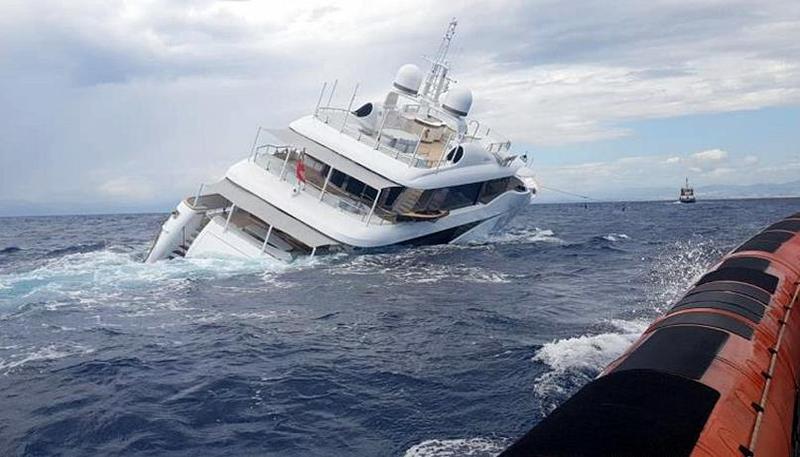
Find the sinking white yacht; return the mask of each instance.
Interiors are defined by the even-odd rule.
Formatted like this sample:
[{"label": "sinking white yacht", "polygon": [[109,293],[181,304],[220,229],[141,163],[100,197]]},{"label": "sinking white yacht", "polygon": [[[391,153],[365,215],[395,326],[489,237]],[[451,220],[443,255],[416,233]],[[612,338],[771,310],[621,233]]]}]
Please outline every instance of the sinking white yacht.
[{"label": "sinking white yacht", "polygon": [[426,76],[413,64],[401,66],[385,98],[356,105],[357,85],[346,108],[330,107],[336,85],[324,85],[313,114],[297,119],[284,130],[258,129],[250,156],[233,165],[219,182],[201,186],[197,194],[182,201],[165,222],[145,261],[149,262],[175,257],[210,256],[258,257],[268,255],[287,261],[300,256],[351,248],[373,248],[398,244],[433,244],[463,240],[498,230],[536,195],[537,185],[525,158],[512,153],[510,142],[469,115],[473,97],[469,90],[456,86],[448,76],[447,54],[455,29],[456,22],[452,21]]}]

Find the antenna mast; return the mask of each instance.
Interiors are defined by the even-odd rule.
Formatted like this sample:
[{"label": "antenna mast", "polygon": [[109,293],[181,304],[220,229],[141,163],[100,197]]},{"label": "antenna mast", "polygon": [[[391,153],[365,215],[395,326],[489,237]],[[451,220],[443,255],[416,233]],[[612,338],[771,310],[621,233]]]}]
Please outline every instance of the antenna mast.
[{"label": "antenna mast", "polygon": [[447,75],[449,62],[446,59],[455,31],[457,25],[457,21],[454,17],[449,24],[444,35],[434,58],[426,58],[431,64],[431,69],[426,77],[421,95],[433,101],[437,101],[439,96],[448,89],[449,84],[452,80]]}]

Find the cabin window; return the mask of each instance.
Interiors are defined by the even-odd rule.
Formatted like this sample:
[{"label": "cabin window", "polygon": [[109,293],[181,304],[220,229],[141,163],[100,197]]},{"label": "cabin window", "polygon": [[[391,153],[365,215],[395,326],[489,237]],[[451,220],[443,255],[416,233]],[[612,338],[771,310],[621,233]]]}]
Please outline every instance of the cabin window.
[{"label": "cabin window", "polygon": [[[388,210],[392,210],[397,201],[412,198],[416,200],[412,206],[402,203],[402,207],[412,207],[414,212],[428,212],[450,210],[454,210],[474,205],[478,203],[488,203],[504,193],[511,190],[523,192],[527,189],[521,181],[513,177],[506,177],[483,182],[471,183],[452,187],[426,190],[424,191],[399,187],[393,187],[385,190],[381,206]],[[402,196],[408,193],[407,197]]]},{"label": "cabin window", "polygon": [[330,169],[330,166],[305,153],[303,160],[306,167],[305,176],[306,180],[320,189],[324,184],[325,180]]},{"label": "cabin window", "polygon": [[361,200],[371,204],[379,192],[374,188],[353,177],[334,169],[331,175],[329,183],[342,191],[348,196],[356,200]]},{"label": "cabin window", "polygon": [[391,208],[399,196],[405,188],[401,187],[392,187],[390,188],[385,188],[383,194],[383,201],[381,204],[381,206],[387,209]]},{"label": "cabin window", "polygon": [[330,183],[340,188],[344,188],[345,183],[349,177],[346,174],[334,169],[331,175],[330,179]]},{"label": "cabin window", "polygon": [[477,201],[482,184],[483,183],[472,183],[449,188],[443,203],[444,208],[450,210],[461,208],[474,205]]},{"label": "cabin window", "polygon": [[370,186],[365,185],[364,190],[362,194],[364,198],[371,202],[377,197],[378,191]]},{"label": "cabin window", "polygon": [[373,108],[373,104],[371,103],[366,103],[353,112],[353,114],[357,117],[362,118],[367,116],[372,113]]},{"label": "cabin window", "polygon": [[507,190],[509,183],[509,178],[501,178],[487,181],[484,185],[479,198],[480,203],[488,203],[498,196],[505,192]]},{"label": "cabin window", "polygon": [[344,188],[347,192],[353,195],[358,196],[362,195],[366,187],[364,183],[352,177],[348,176],[348,178]]},{"label": "cabin window", "polygon": [[464,150],[462,146],[457,146],[457,147],[450,150],[446,157],[447,160],[453,162],[453,163],[457,163],[460,161],[464,154]]},{"label": "cabin window", "polygon": [[453,210],[474,205],[477,201],[482,183],[472,183],[468,184],[445,188],[429,190],[424,191],[415,205],[414,210],[421,212],[443,210]]}]

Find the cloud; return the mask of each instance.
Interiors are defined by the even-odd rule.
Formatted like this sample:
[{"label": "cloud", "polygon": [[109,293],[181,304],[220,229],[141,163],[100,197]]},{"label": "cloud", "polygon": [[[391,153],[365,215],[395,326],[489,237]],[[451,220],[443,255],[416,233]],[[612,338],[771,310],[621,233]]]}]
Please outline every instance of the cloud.
[{"label": "cloud", "polygon": [[152,183],[145,179],[128,176],[121,176],[103,182],[97,189],[102,195],[117,198],[123,198],[133,200],[144,200],[153,197],[155,193],[153,187]]},{"label": "cloud", "polygon": [[729,155],[727,151],[719,149],[710,149],[694,153],[690,155],[691,160],[698,162],[711,162],[709,163],[719,162],[723,161],[727,159]]},{"label": "cloud", "polygon": [[800,167],[800,159],[785,162],[781,167],[767,166],[758,168],[759,158],[755,155],[733,154],[721,149],[710,149],[703,151],[669,155],[631,156],[609,161],[595,161],[569,165],[537,167],[538,176],[544,186],[570,190],[575,192],[593,194],[605,194],[610,188],[627,189],[658,187],[670,188],[679,185],[687,176],[694,185],[703,186],[734,183],[740,184],[779,183],[797,180],[797,171]]},{"label": "cloud", "polygon": [[[388,14],[396,5],[379,2],[280,2],[188,0],[152,0],[145,2],[10,0],[0,6],[0,163],[0,196],[45,200],[55,193],[86,201],[97,198],[174,200],[245,154],[257,125],[280,126],[312,109],[322,80],[340,79],[336,100],[343,104],[356,81],[364,98],[375,96],[387,87],[397,67],[435,50],[446,23],[455,15],[460,23],[452,50],[453,77],[475,92],[474,112],[487,124],[518,142],[539,146],[585,143],[632,135],[632,121],[800,104],[800,3],[793,0],[766,2],[727,0],[584,1],[570,6],[548,0],[528,2],[501,1],[449,4],[407,0],[401,14]],[[671,166],[708,172],[723,166],[672,154],[656,159],[664,164],[600,162],[563,168],[573,176],[591,172],[617,179],[615,170]],[[147,177],[150,193],[136,196],[131,183],[112,181],[128,175]]]}]

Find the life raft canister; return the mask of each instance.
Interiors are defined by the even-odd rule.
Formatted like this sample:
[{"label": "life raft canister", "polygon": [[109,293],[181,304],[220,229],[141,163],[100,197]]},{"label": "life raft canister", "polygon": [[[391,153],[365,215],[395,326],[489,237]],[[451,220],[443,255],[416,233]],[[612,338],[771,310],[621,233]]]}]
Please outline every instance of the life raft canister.
[{"label": "life raft canister", "polygon": [[800,217],[797,213],[768,227],[732,251],[704,276],[663,316],[656,320],[630,348],[599,375],[502,453],[502,457],[536,456],[541,457],[700,457],[721,456],[800,457],[798,441],[798,386],[800,380]]}]

